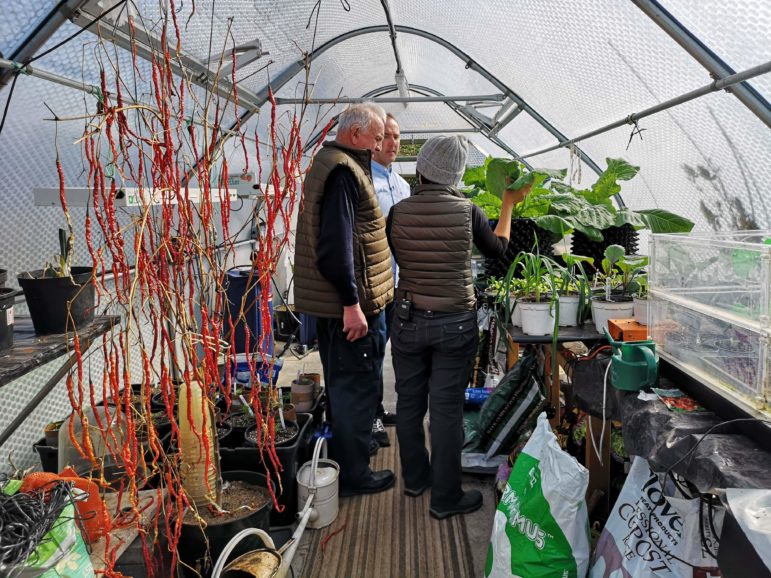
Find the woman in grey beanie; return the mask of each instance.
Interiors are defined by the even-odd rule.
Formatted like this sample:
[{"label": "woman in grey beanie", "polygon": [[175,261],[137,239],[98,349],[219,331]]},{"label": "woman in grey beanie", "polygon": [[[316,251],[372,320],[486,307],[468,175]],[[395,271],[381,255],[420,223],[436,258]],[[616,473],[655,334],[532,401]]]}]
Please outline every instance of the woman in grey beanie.
[{"label": "woman in grey beanie", "polygon": [[[465,171],[469,143],[461,136],[438,136],[427,140],[418,154],[416,167],[419,183],[410,197],[396,204],[388,215],[387,236],[399,268],[399,279],[392,333],[392,351],[397,393],[397,431],[406,496],[416,497],[431,488],[431,516],[440,519],[477,510],[482,504],[482,494],[477,491],[463,491],[461,485],[461,450],[464,437],[463,426],[464,393],[470,377],[478,340],[471,262],[472,244],[488,257],[501,257],[507,249],[513,205],[523,200],[530,188],[504,192],[500,222],[493,232],[482,209],[468,201],[456,187]],[[428,408],[430,412],[431,453],[425,449],[423,421]]]}]

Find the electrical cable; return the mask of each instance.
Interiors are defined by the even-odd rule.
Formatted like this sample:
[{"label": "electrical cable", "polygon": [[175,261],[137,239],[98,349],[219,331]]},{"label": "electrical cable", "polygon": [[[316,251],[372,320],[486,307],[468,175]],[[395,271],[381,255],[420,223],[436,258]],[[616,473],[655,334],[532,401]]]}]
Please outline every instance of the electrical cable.
[{"label": "electrical cable", "polygon": [[121,1],[107,10],[76,32],[67,38],[41,53],[36,55],[29,59],[23,64],[27,65],[45,56],[69,42],[87,30],[106,16],[118,8],[124,5],[128,0],[119,0]]},{"label": "electrical cable", "polygon": [[0,121],[0,134],[1,136],[4,127],[10,104],[11,100],[16,84],[18,77],[19,72],[16,72],[13,77],[13,78],[7,99],[5,105],[2,117]]},{"label": "electrical cable", "polygon": [[[603,386],[602,418],[602,426],[600,438],[600,448],[602,448],[604,439],[604,435],[606,427],[606,401],[608,374],[611,366],[610,359],[604,375]],[[600,465],[603,465],[602,457],[596,446],[591,424],[591,416],[587,416],[588,425],[587,430],[590,436],[591,443]]]}]

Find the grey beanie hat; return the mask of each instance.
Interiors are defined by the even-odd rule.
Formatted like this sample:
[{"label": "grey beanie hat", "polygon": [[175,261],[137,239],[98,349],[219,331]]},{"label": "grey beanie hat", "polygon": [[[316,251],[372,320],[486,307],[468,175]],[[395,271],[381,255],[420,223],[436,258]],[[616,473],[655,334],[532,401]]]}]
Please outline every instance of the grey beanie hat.
[{"label": "grey beanie hat", "polygon": [[462,136],[442,136],[431,137],[422,146],[417,157],[416,171],[426,179],[438,184],[456,186],[464,174],[468,152],[468,140]]}]

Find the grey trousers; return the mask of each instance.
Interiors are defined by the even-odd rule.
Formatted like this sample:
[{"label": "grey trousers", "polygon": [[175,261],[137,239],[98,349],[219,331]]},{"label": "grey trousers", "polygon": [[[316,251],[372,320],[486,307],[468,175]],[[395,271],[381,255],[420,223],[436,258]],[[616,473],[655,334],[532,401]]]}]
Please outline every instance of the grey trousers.
[{"label": "grey trousers", "polygon": [[[463,495],[461,484],[461,452],[464,439],[463,417],[464,395],[471,373],[478,342],[478,332],[475,311],[447,314],[415,311],[410,322],[394,317],[391,334],[393,363],[396,379],[397,405],[396,429],[400,447],[400,457],[405,487],[415,489],[431,485],[431,507],[446,508],[454,506]],[[423,421],[427,410],[430,410],[430,428],[431,450],[430,458],[425,446]]]}]

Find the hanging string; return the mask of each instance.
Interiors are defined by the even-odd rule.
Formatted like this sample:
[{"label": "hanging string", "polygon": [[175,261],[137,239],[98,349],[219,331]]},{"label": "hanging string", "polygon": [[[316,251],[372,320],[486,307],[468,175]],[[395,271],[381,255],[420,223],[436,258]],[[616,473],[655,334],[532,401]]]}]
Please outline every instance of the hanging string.
[{"label": "hanging string", "polygon": [[639,136],[641,142],[642,140],[642,132],[647,129],[639,127],[637,118],[629,121],[629,124],[634,124],[633,128],[630,133],[628,142],[626,148],[627,151],[634,137]]},{"label": "hanging string", "polygon": [[571,142],[568,147],[569,153],[569,159],[568,182],[569,186],[573,187],[575,181],[577,186],[582,180],[582,163],[575,144]]}]

